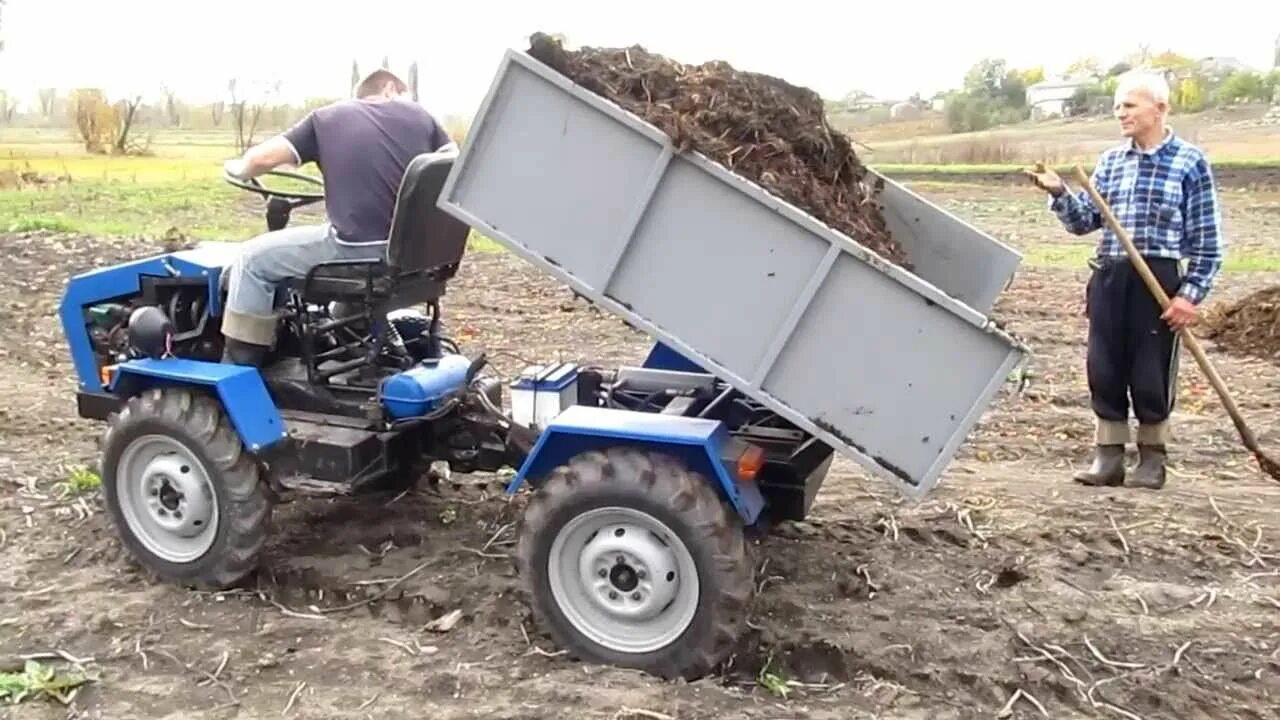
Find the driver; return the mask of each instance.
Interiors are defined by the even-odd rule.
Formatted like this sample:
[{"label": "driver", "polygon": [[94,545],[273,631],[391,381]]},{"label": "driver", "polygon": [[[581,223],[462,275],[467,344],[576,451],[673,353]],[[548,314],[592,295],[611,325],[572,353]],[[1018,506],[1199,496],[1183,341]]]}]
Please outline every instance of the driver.
[{"label": "driver", "polygon": [[419,154],[457,148],[435,118],[420,105],[403,97],[408,86],[390,70],[378,69],[368,74],[356,87],[355,98],[339,101],[315,110],[285,132],[250,149],[241,157],[225,162],[225,171],[231,176],[246,181],[282,165],[300,166],[315,160],[324,175],[327,223],[290,227],[264,234],[246,242],[236,261],[229,268],[228,296],[221,328],[226,340],[223,362],[261,366],[264,354],[274,344],[277,320],[274,313],[276,284],[290,277],[301,277],[321,261],[383,258],[398,190],[407,164]]}]

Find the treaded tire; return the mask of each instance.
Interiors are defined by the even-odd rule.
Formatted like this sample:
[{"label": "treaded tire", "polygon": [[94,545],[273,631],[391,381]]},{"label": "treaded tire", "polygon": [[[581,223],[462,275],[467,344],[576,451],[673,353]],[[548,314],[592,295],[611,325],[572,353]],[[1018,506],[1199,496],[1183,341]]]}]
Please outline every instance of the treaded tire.
[{"label": "treaded tire", "polygon": [[[579,660],[637,669],[665,678],[693,680],[713,671],[733,650],[744,627],[754,592],[754,567],[738,514],[721,499],[711,481],[668,455],[627,447],[615,447],[604,452],[592,451],[574,457],[567,465],[558,468],[536,489],[520,522],[515,563],[536,621],[550,632],[557,645]],[[549,560],[557,534],[576,516],[593,509],[611,506],[639,510],[655,517],[675,533],[693,558],[699,585],[696,611],[685,631],[664,647],[645,653],[622,653],[594,641],[575,628],[552,595]]]},{"label": "treaded tire", "polygon": [[[270,527],[271,503],[257,463],[246,450],[218,401],[208,395],[183,388],[153,388],[129,399],[120,412],[111,416],[102,441],[102,487],[110,519],[127,550],[147,571],[161,579],[206,590],[220,590],[233,586],[254,570]],[[119,464],[123,453],[132,441],[147,435],[161,435],[178,442],[203,465],[213,490],[217,511],[217,526],[212,546],[191,562],[174,563],[149,551],[127,521],[121,507]]]}]

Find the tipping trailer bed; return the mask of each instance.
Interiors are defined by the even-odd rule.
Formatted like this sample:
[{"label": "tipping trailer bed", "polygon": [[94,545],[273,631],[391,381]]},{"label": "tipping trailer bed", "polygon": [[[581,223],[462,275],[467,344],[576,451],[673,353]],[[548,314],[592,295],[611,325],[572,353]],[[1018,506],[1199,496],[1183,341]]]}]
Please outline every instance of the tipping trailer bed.
[{"label": "tipping trailer bed", "polygon": [[808,432],[913,497],[931,489],[1011,371],[1023,359],[1026,349],[985,317],[1018,266],[1021,255],[886,178],[882,197],[889,229],[908,251],[915,273],[892,264],[804,212],[699,154],[674,152],[670,138],[644,120],[574,83],[524,52],[507,51],[439,199],[440,207]]}]

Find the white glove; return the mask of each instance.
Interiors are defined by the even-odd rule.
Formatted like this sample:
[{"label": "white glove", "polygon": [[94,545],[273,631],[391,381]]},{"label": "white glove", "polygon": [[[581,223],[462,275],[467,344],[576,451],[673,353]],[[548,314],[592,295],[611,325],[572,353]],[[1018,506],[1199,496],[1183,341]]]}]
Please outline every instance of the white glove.
[{"label": "white glove", "polygon": [[242,158],[235,158],[224,162],[224,171],[231,176],[243,180],[249,180],[248,163]]}]

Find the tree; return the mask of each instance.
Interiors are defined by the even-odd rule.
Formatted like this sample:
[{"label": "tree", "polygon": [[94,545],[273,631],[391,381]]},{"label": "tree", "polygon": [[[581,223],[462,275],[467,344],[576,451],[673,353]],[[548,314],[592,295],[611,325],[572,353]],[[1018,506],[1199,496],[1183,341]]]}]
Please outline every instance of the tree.
[{"label": "tree", "polygon": [[1102,75],[1101,62],[1096,56],[1087,56],[1077,59],[1067,66],[1065,74],[1069,76],[1075,76],[1096,77]]},{"label": "tree", "polygon": [[1207,95],[1205,83],[1200,77],[1188,76],[1178,81],[1173,92],[1172,103],[1174,110],[1180,112],[1197,112],[1205,108]]},{"label": "tree", "polygon": [[79,88],[70,93],[69,110],[76,133],[88,152],[95,153],[102,153],[115,143],[117,120],[115,109],[108,103],[104,92],[97,88]]},{"label": "tree", "polygon": [[6,90],[0,90],[0,122],[7,124],[11,123],[17,107],[17,99],[10,97]]},{"label": "tree", "polygon": [[177,127],[181,125],[181,113],[178,101],[174,90],[166,84],[161,84],[161,95],[163,100],[165,116],[170,127]]},{"label": "tree", "polygon": [[1152,58],[1150,64],[1152,68],[1169,70],[1177,74],[1181,74],[1193,71],[1197,67],[1197,62],[1192,58],[1175,53],[1171,51],[1166,51],[1157,55]]},{"label": "tree", "polygon": [[1276,103],[1280,103],[1280,66],[1269,72],[1263,79],[1264,92],[1271,101]]},{"label": "tree", "polygon": [[[255,134],[258,128],[264,111],[270,99],[279,93],[281,82],[277,81],[266,86],[257,93],[245,92],[243,96],[239,95],[238,79],[232,78],[228,84],[230,99],[231,118],[236,137],[235,142],[237,152],[243,152],[255,144]],[[250,95],[256,95],[252,103],[248,100]]]},{"label": "tree", "polygon": [[1042,64],[1034,67],[1019,71],[1016,71],[1024,86],[1030,86],[1045,80],[1045,72]]},{"label": "tree", "polygon": [[964,81],[964,92],[974,95],[986,97],[993,97],[1000,93],[1003,80],[1007,76],[1006,62],[1002,59],[983,59],[977,63],[966,73]]},{"label": "tree", "polygon": [[[1112,66],[1106,73],[1106,78],[1114,78],[1132,70],[1134,65],[1128,62],[1122,61]],[[1139,63],[1140,66],[1143,63]]]},{"label": "tree", "polygon": [[38,91],[38,95],[42,116],[48,118],[52,116],[57,93],[56,88],[44,88]]},{"label": "tree", "polygon": [[1265,101],[1270,99],[1270,94],[1262,76],[1248,71],[1236,71],[1227,76],[1223,81],[1217,92],[1217,100],[1222,103],[1229,103],[1252,100]]},{"label": "tree", "polygon": [[114,109],[116,116],[116,132],[113,144],[114,151],[120,154],[132,154],[144,151],[146,145],[135,142],[131,135],[138,117],[138,112],[143,97],[139,94],[133,97],[120,100],[116,105]]}]

